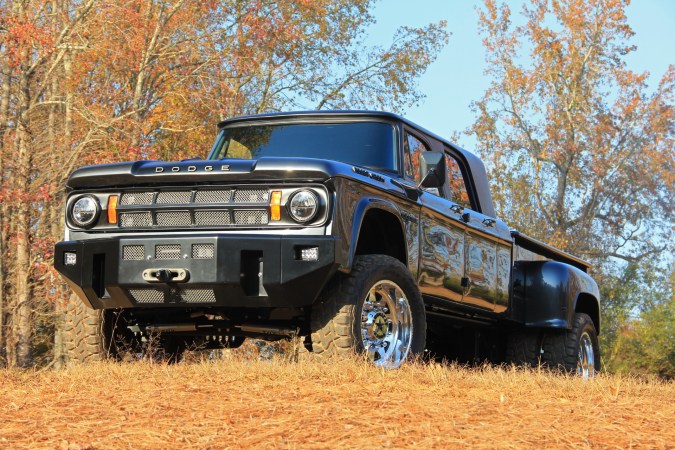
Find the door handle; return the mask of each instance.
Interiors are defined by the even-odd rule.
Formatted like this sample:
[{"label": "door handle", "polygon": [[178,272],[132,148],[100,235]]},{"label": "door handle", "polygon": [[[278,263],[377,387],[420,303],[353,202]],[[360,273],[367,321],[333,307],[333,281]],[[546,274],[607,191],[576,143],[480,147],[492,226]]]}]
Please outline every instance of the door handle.
[{"label": "door handle", "polygon": [[494,227],[496,220],[491,218],[486,218],[482,220],[482,222],[483,224],[489,227]]}]

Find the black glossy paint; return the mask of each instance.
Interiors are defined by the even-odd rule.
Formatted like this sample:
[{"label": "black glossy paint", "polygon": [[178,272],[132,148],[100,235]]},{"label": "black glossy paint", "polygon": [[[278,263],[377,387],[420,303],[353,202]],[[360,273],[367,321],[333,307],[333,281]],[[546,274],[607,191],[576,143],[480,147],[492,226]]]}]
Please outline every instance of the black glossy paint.
[{"label": "black glossy paint", "polygon": [[[137,304],[127,292],[131,289],[154,288],[167,291],[174,289],[214,289],[216,301],[207,305],[217,307],[274,307],[303,306],[312,304],[326,282],[336,270],[335,255],[336,240],[331,237],[220,235],[207,235],[188,237],[176,237],[169,234],[146,237],[119,237],[78,241],[66,241],[56,244],[55,267],[64,277],[71,288],[93,308],[122,308],[148,305]],[[189,275],[187,281],[175,283],[149,283],[141,277],[145,269],[186,270]],[[155,259],[156,245],[181,244],[181,258],[168,260]],[[190,251],[192,244],[213,244],[215,250],[213,259],[194,259]],[[144,258],[139,260],[122,260],[123,246],[144,246]],[[302,261],[298,259],[298,249],[304,247],[319,247],[319,261]],[[251,291],[245,277],[257,278],[260,273],[263,289]],[[64,264],[64,252],[75,252],[78,256],[77,264],[69,267]],[[252,254],[261,259],[262,265],[247,269],[247,256]],[[185,303],[167,301],[162,304],[152,304],[151,307],[186,307]]]},{"label": "black glossy paint", "polygon": [[600,298],[597,285],[591,277],[576,267],[557,261],[516,261],[513,270],[513,286],[512,295],[513,307],[510,312],[510,318],[516,322],[532,327],[559,328],[571,328],[575,307],[577,300],[581,294],[587,294],[596,299]]},{"label": "black glossy paint", "polygon": [[[431,151],[449,153],[461,164],[474,210],[463,209],[445,198],[443,186],[434,194],[423,190],[402,175],[335,161],[310,158],[264,157],[257,160],[192,160],[180,162],[144,161],[96,166],[75,170],[66,184],[71,196],[89,192],[99,195],[103,209],[108,193],[137,188],[163,190],[178,186],[191,189],[216,186],[274,187],[282,185],[289,189],[322,183],[326,188],[325,205],[320,222],[307,227],[289,223],[278,227],[252,226],[244,230],[225,225],[209,230],[166,229],[122,230],[109,223],[107,228],[69,231],[71,240],[57,244],[55,266],[79,295],[94,308],[138,307],[127,290],[149,286],[141,277],[142,272],[159,264],[151,258],[137,261],[120,261],[121,248],[130,242],[142,243],[148,249],[158,244],[213,242],[217,249],[214,261],[180,260],[162,263],[161,268],[188,270],[190,277],[183,286],[214,289],[216,301],[208,306],[228,308],[262,308],[310,306],[337,270],[349,274],[358,248],[373,247],[360,245],[364,221],[386,218],[387,226],[397,229],[387,236],[402,236],[403,243],[388,243],[380,248],[403,248],[400,257],[417,281],[428,310],[437,316],[457,318],[470,323],[494,324],[503,321],[534,327],[570,327],[578,297],[584,294],[598,302],[599,294],[594,281],[585,273],[588,263],[516,232],[510,233],[505,223],[495,218],[483,163],[472,154],[393,114],[372,112],[315,112],[272,114],[232,119],[221,123],[219,127],[244,126],[248,124],[382,121],[393,124],[398,133],[399,159],[404,129],[411,129],[424,138]],[[321,258],[315,262],[297,261],[297,248],[304,245],[319,246]],[[173,283],[159,283],[169,301],[161,307],[177,307]],[[63,251],[75,251],[82,256],[76,267],[63,266]],[[262,283],[256,281],[258,268],[262,274]]]}]

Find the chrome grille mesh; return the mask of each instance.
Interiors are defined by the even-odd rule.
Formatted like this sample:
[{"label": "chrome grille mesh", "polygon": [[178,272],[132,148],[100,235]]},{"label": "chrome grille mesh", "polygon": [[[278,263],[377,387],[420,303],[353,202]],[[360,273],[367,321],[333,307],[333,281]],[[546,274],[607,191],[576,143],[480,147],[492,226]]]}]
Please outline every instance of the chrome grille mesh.
[{"label": "chrome grille mesh", "polygon": [[120,213],[119,217],[119,223],[122,228],[126,228],[147,227],[152,226],[152,220],[150,212],[135,212],[131,213]]},{"label": "chrome grille mesh", "polygon": [[192,250],[191,254],[193,259],[214,259],[214,244],[192,244]]},{"label": "chrome grille mesh", "polygon": [[159,192],[156,200],[156,204],[186,204],[190,202],[192,195],[192,191],[171,191],[167,192]]},{"label": "chrome grille mesh", "polygon": [[189,211],[168,211],[166,212],[156,212],[156,224],[161,227],[190,226],[192,223]]},{"label": "chrome grille mesh", "polygon": [[234,210],[234,220],[235,224],[242,225],[263,225],[268,223],[268,212],[265,210]]},{"label": "chrome grille mesh", "polygon": [[[163,228],[210,227],[219,227],[237,225],[259,226],[269,224],[269,213],[268,204],[271,193],[266,189],[205,187],[201,188],[130,192],[122,192],[118,213],[118,222],[120,227],[125,229],[158,227]],[[232,209],[236,204],[237,210]]]},{"label": "chrome grille mesh", "polygon": [[230,224],[231,222],[230,215],[229,211],[225,210],[200,210],[195,212],[195,225],[217,225]]},{"label": "chrome grille mesh", "polygon": [[145,256],[145,251],[143,245],[123,245],[123,260],[143,260]]},{"label": "chrome grille mesh", "polygon": [[231,198],[231,190],[204,190],[202,191],[197,191],[195,198],[195,203],[226,203],[230,202]]},{"label": "chrome grille mesh", "polygon": [[154,192],[131,192],[123,194],[120,201],[120,205],[147,205],[151,204],[154,196]]},{"label": "chrome grille mesh", "polygon": [[257,203],[268,202],[269,198],[269,191],[265,190],[242,189],[235,192],[234,199],[234,203]]}]

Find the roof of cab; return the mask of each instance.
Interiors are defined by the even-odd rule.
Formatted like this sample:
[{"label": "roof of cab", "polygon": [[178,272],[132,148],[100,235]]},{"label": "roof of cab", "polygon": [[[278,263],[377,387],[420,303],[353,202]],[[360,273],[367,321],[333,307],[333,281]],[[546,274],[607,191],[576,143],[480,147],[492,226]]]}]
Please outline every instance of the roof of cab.
[{"label": "roof of cab", "polygon": [[487,181],[487,175],[482,161],[472,153],[458,146],[399,115],[390,112],[361,110],[322,110],[320,111],[301,111],[268,113],[235,117],[219,122],[217,128],[222,128],[232,124],[243,122],[287,121],[308,122],[319,120],[342,119],[362,119],[366,118],[381,119],[393,122],[403,123],[415,130],[445,144],[453,149],[462,156],[468,166],[475,189],[478,197],[479,207],[482,213],[491,217],[496,217]]}]

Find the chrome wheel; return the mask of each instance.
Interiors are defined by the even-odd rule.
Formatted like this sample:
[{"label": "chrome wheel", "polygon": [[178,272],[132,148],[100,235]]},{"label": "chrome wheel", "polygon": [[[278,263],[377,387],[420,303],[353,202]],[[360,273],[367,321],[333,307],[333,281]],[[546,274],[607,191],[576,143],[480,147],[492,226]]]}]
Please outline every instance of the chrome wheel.
[{"label": "chrome wheel", "polygon": [[368,292],[363,302],[361,310],[361,328],[362,344],[370,359],[376,365],[391,368],[397,367],[404,362],[410,350],[413,333],[413,325],[411,308],[408,300],[402,289],[394,282],[387,280],[383,280],[376,283]]},{"label": "chrome wheel", "polygon": [[583,332],[580,338],[577,365],[577,374],[586,379],[595,375],[595,360],[593,344],[591,337],[587,332]]}]

